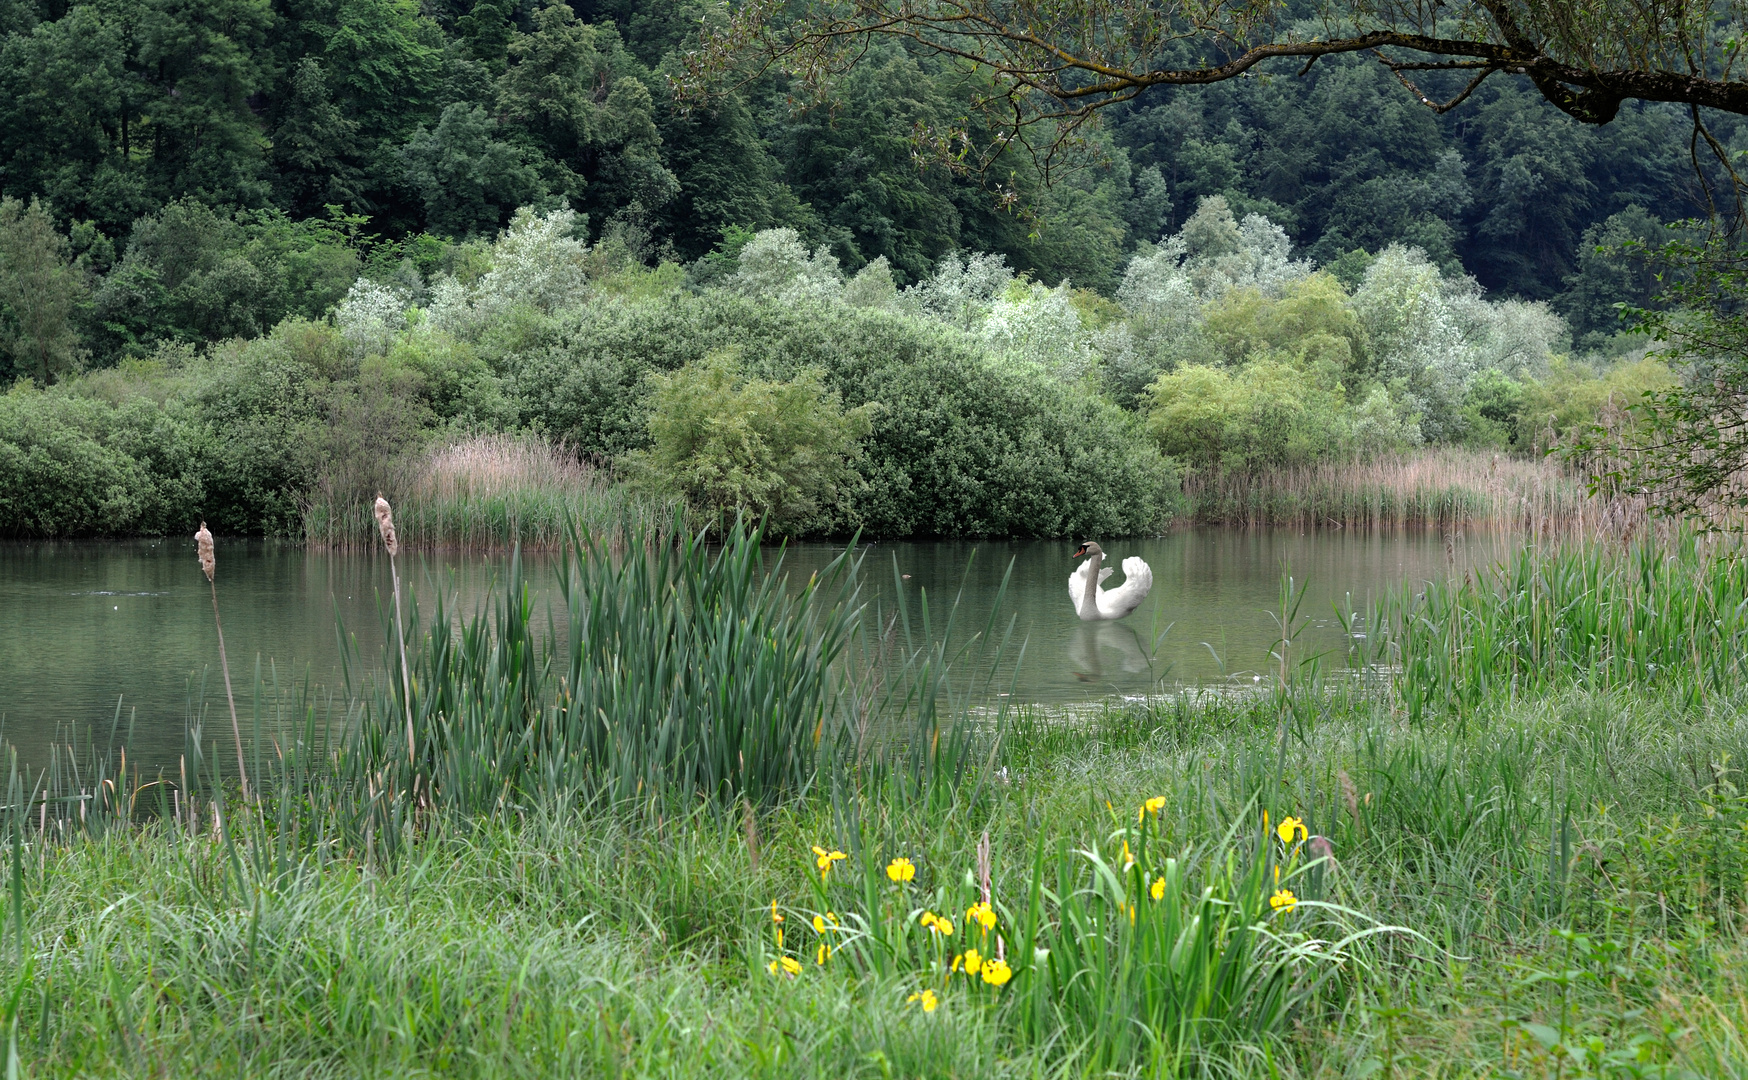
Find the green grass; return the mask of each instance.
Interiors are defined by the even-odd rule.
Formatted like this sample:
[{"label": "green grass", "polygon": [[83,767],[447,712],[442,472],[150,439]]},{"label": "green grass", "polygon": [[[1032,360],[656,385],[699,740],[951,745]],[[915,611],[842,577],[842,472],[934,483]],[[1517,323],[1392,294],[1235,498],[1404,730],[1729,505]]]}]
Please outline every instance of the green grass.
[{"label": "green grass", "polygon": [[[1119,704],[1072,714],[1030,708],[982,719],[956,670],[1000,668],[988,627],[948,648],[909,610],[883,642],[845,642],[836,682],[778,663],[784,627],[843,609],[836,593],[762,592],[745,547],[590,553],[575,571],[637,613],[598,612],[531,668],[511,578],[498,609],[452,640],[471,666],[444,688],[427,639],[415,695],[456,695],[421,722],[418,768],[406,767],[394,700],[301,693],[301,724],[278,730],[269,797],[258,808],[210,798],[222,754],[196,759],[188,793],[157,788],[132,809],[170,813],[130,825],[103,801],[41,803],[20,771],[7,802],[8,899],[0,946],[0,1023],[25,1075],[393,1075],[1546,1077],[1747,1076],[1748,713],[1727,613],[1748,601],[1732,550],[1687,542],[1660,552],[1555,549],[1431,600],[1408,598],[1387,639],[1410,658],[1379,692],[1302,667],[1276,693]],[[478,739],[441,751],[433,723],[481,701],[475,731],[540,735],[575,701],[647,734],[666,721],[581,689],[614,670],[575,641],[625,641],[625,671],[662,652],[631,637],[684,646],[693,675],[635,682],[676,688],[686,716],[799,694],[772,753],[775,780],[751,780],[760,763],[690,772],[706,757],[639,752],[622,768],[577,739],[524,748]],[[788,772],[814,718],[842,717],[839,739],[822,733],[812,771]],[[103,765],[41,782],[49,797],[105,788]],[[962,973],[968,946],[1008,965],[1004,985]],[[770,642],[777,652],[711,667],[737,641]],[[1472,648],[1476,620],[1508,626],[1498,647]],[[864,648],[889,654],[878,698]],[[987,889],[995,918],[987,930],[967,915]],[[869,722],[891,727],[878,739],[850,723],[870,700]],[[1274,836],[1286,816],[1303,820],[1307,835]],[[950,936],[924,926],[923,911],[952,922]],[[887,873],[899,856],[916,868],[907,882]],[[667,613],[652,595],[688,596]],[[707,707],[686,686],[718,688]]]}]

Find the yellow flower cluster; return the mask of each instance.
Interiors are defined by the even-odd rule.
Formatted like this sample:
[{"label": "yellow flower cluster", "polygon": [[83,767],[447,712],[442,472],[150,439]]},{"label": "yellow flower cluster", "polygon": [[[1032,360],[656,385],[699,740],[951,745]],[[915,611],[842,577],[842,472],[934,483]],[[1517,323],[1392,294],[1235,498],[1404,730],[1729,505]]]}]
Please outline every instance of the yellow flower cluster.
[{"label": "yellow flower cluster", "polygon": [[781,973],[792,977],[800,974],[802,967],[799,961],[787,956],[783,956],[770,962],[767,966],[771,975],[775,976]]},{"label": "yellow flower cluster", "polygon": [[931,989],[925,989],[917,993],[911,994],[907,1000],[907,1004],[920,1003],[924,1013],[931,1013],[936,1010],[939,1004],[939,1000],[935,992]]},{"label": "yellow flower cluster", "polygon": [[[816,914],[811,921],[814,931],[823,938],[829,933],[836,932],[840,927],[835,913],[828,911],[821,915]],[[816,965],[823,966],[828,962],[833,952],[830,942],[822,939],[816,948]]]},{"label": "yellow flower cluster", "polygon": [[954,927],[951,921],[928,911],[924,911],[919,920],[919,924],[944,937],[951,936],[954,932]]},{"label": "yellow flower cluster", "polygon": [[1289,889],[1279,889],[1271,896],[1269,902],[1272,909],[1280,911],[1290,910],[1298,901],[1294,894]]},{"label": "yellow flower cluster", "polygon": [[908,858],[900,856],[893,859],[886,868],[886,873],[890,880],[896,883],[909,883],[915,878],[916,868]]},{"label": "yellow flower cluster", "polygon": [[1151,813],[1156,816],[1164,809],[1167,799],[1163,796],[1156,796],[1146,800],[1138,812],[1137,824],[1143,822],[1147,813]]},{"label": "yellow flower cluster", "polygon": [[978,976],[987,984],[999,987],[1004,985],[1011,980],[1013,973],[1008,964],[1002,958],[986,958],[976,949],[969,949],[962,955],[954,958],[948,974],[962,970],[969,976]]}]

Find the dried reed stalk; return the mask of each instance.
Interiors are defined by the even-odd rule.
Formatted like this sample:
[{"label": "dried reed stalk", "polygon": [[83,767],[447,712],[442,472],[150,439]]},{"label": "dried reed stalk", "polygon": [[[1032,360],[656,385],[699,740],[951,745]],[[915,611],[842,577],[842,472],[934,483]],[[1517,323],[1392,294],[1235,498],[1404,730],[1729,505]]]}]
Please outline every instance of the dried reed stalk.
[{"label": "dried reed stalk", "polygon": [[235,706],[216,594],[214,543],[212,535],[203,521],[195,536],[199,562],[208,580],[211,593],[222,668],[233,729],[242,794],[245,802],[251,797],[240,733],[240,725]]},{"label": "dried reed stalk", "polygon": [[390,558],[396,617],[397,642],[401,661],[401,677],[407,728],[407,739],[410,768],[416,769],[415,735],[411,707],[410,687],[398,574],[397,558],[399,546],[390,504],[379,493],[374,503],[374,511],[381,537]]}]

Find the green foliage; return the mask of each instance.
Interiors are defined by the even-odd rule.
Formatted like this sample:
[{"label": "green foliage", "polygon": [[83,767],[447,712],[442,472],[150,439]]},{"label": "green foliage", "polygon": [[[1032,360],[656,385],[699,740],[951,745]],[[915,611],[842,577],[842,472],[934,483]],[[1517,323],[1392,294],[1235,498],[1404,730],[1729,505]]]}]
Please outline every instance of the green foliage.
[{"label": "green foliage", "polygon": [[1518,442],[1525,405],[1525,387],[1496,369],[1489,369],[1480,373],[1471,384],[1464,401],[1463,412],[1466,444],[1479,447],[1510,448]]},{"label": "green foliage", "polygon": [[1277,354],[1254,358],[1234,375],[1218,368],[1190,365],[1158,379],[1149,390],[1148,428],[1164,452],[1199,468],[1257,472],[1265,469],[1302,465],[1341,453],[1349,439],[1338,367],[1328,359],[1307,362]]},{"label": "green foliage", "polygon": [[1655,217],[1635,204],[1586,229],[1576,254],[1577,268],[1558,304],[1577,334],[1605,337],[1623,328],[1631,310],[1649,307],[1658,293],[1654,262],[1648,256],[1648,249],[1655,248],[1664,231]]},{"label": "green foliage", "polygon": [[441,233],[462,238],[495,231],[514,208],[546,197],[550,193],[534,156],[525,148],[500,138],[500,123],[481,106],[457,102],[445,109],[433,130],[416,129],[403,151],[407,182],[420,193],[427,223]]},{"label": "green foliage", "polygon": [[1241,363],[1255,353],[1270,350],[1283,351],[1306,363],[1329,364],[1344,374],[1367,369],[1366,331],[1339,281],[1331,274],[1317,273],[1289,283],[1278,299],[1271,299],[1256,289],[1233,289],[1211,305],[1204,316],[1203,333],[1227,364]]},{"label": "green foliage", "polygon": [[1698,241],[1687,238],[1669,241],[1652,253],[1641,247],[1626,254],[1630,259],[1649,254],[1665,279],[1662,310],[1630,309],[1636,331],[1659,345],[1648,355],[1668,363],[1676,379],[1635,378],[1638,400],[1612,411],[1571,443],[1568,449],[1585,463],[1599,488],[1645,497],[1658,512],[1716,522],[1748,504],[1748,492],[1739,481],[1748,458],[1748,426],[1743,425],[1744,403],[1748,401],[1748,319],[1744,319],[1740,299],[1748,293],[1748,258],[1735,238],[1715,234]]},{"label": "green foliage", "polygon": [[1662,395],[1678,384],[1675,375],[1666,361],[1647,357],[1606,366],[1599,371],[1585,364],[1555,362],[1544,379],[1527,384],[1522,391],[1517,428],[1518,445],[1556,446],[1569,445],[1598,421],[1620,417],[1622,413],[1643,403],[1647,395]]},{"label": "green foliage", "polygon": [[666,376],[652,376],[649,420],[652,448],[628,459],[634,476],[656,491],[677,494],[708,520],[725,521],[742,511],[765,521],[778,534],[797,534],[854,522],[853,495],[859,477],[853,467],[879,406],[869,402],[845,413],[835,395],[824,388],[819,371],[804,368],[791,382],[771,382],[741,377],[732,356],[718,353]]},{"label": "green foliage", "polygon": [[199,430],[141,398],[119,405],[57,391],[41,391],[22,384],[0,397],[0,535],[15,537],[51,537],[148,534],[190,527],[202,507],[204,450]]},{"label": "green foliage", "polygon": [[868,487],[856,505],[856,519],[870,536],[1130,534],[1156,527],[1169,511],[1170,472],[1128,416],[1079,385],[1064,383],[1045,372],[990,363],[965,337],[893,314],[862,309],[789,306],[715,293],[647,305],[595,302],[539,329],[537,339],[503,361],[511,393],[522,405],[524,418],[586,452],[613,455],[645,448],[649,376],[677,370],[719,349],[736,348],[748,376],[783,381],[815,368],[848,409],[880,403],[858,468]]},{"label": "green foliage", "polygon": [[89,296],[84,274],[73,265],[69,241],[55,227],[48,210],[34,199],[27,208],[16,199],[0,199],[0,353],[7,365],[0,368],[0,384],[10,381],[8,376],[29,376],[44,384],[77,369],[85,354],[77,323]]},{"label": "green foliage", "polygon": [[344,295],[359,271],[360,260],[345,219],[293,222],[278,213],[221,213],[195,201],[180,201],[136,222],[126,253],[93,296],[101,348],[111,355],[148,353],[160,341],[200,342],[260,335],[287,317],[320,318]]}]

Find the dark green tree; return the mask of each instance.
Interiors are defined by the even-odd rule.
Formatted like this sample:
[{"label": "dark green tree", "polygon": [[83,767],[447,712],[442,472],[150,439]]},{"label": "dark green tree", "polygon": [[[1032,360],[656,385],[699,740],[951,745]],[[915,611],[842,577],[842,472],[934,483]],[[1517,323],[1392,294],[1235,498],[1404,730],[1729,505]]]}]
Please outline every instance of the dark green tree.
[{"label": "dark green tree", "polygon": [[545,200],[550,190],[542,175],[543,158],[529,148],[503,139],[499,123],[482,106],[457,103],[447,107],[433,130],[418,129],[402,151],[406,181],[422,198],[427,227],[447,236],[465,237],[496,232],[520,206]]},{"label": "dark green tree", "polygon": [[0,355],[6,358],[0,368],[0,385],[17,376],[31,376],[44,385],[78,367],[86,352],[78,327],[78,319],[89,295],[83,272],[74,265],[70,242],[55,227],[51,213],[35,199],[27,207],[17,199],[0,199]]}]

